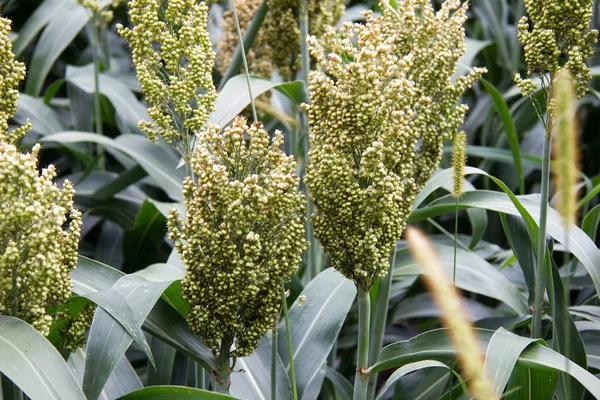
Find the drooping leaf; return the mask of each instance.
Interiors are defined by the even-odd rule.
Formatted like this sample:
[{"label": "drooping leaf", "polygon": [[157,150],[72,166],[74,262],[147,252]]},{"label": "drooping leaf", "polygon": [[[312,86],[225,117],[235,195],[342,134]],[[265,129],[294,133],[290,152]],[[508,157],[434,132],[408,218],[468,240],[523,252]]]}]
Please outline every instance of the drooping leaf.
[{"label": "drooping leaf", "polygon": [[[416,336],[410,340],[397,342],[389,345],[383,349],[377,362],[368,369],[369,373],[402,366],[413,362],[427,360],[447,360],[457,355],[448,337],[446,328],[430,331]],[[578,380],[588,391],[596,397],[600,397],[600,380],[587,371],[558,353],[540,344],[533,342],[520,355],[517,363],[522,366],[540,369],[566,372]],[[483,352],[488,346],[494,332],[489,330],[476,329],[480,348]],[[489,372],[494,375],[494,370]]]},{"label": "drooping leaf", "polygon": [[424,360],[408,364],[403,366],[394,372],[387,380],[380,390],[375,400],[381,400],[385,394],[399,379],[408,374],[420,370],[427,368],[443,368],[453,372],[459,381],[466,395],[468,395],[468,391],[465,383],[460,376],[452,369],[442,362],[431,360]]},{"label": "drooping leaf", "polygon": [[[245,75],[238,75],[229,79],[219,94],[216,104],[216,111],[210,116],[210,122],[222,127],[226,126],[245,108],[250,104],[250,96]],[[297,81],[286,83],[279,83],[269,80],[252,76],[251,81],[252,97],[255,98],[271,89],[275,89],[282,93],[297,103],[302,102],[307,98],[303,81]]]},{"label": "drooping leaf", "polygon": [[[456,249],[457,263],[456,285],[461,289],[493,298],[501,301],[520,314],[528,314],[528,308],[523,295],[497,270],[485,260],[475,253],[467,251],[460,247]],[[422,274],[422,270],[406,248],[398,252],[394,269],[394,277],[398,278],[402,276]],[[436,244],[436,250],[452,274],[454,263],[454,248],[451,246]]]},{"label": "drooping leaf", "polygon": [[88,142],[100,144],[108,149],[115,150],[129,157],[137,162],[171,198],[178,200],[182,200],[182,184],[184,172],[176,169],[179,159],[174,150],[164,143],[152,143],[140,135],[127,134],[121,135],[116,139],[112,139],[107,137],[85,132],[72,131],[68,131],[47,136],[41,140],[47,142],[70,143]]},{"label": "drooping leaf", "polygon": [[[300,399],[321,368],[330,352],[356,295],[356,290],[354,284],[330,267],[318,275],[306,286],[302,293],[306,298],[304,305],[300,306],[300,299],[296,300],[289,311],[289,321],[291,329],[291,335],[298,394]],[[285,323],[279,325],[278,336],[278,352],[287,370],[289,370],[289,360],[286,337]]]},{"label": "drooping leaf", "polygon": [[[265,336],[261,340],[257,349],[249,356],[237,360],[235,367],[243,372],[231,374],[231,379],[230,394],[239,398],[245,398],[261,400],[273,400],[271,394],[271,341]],[[289,379],[284,366],[278,357],[277,368],[277,377],[276,386],[277,394],[276,399],[287,400],[292,399],[291,387]]]},{"label": "drooping leaf", "polygon": [[124,233],[123,242],[124,267],[123,271],[127,273],[135,272],[143,267],[167,258],[170,252],[170,246],[165,242],[166,228],[166,219],[156,208],[151,202],[145,200],[142,205],[136,217],[134,225]]},{"label": "drooping leaf", "polygon": [[[100,93],[108,98],[113,105],[117,114],[123,122],[127,130],[132,132],[138,130],[137,125],[139,121],[149,119],[145,108],[137,99],[130,89],[124,83],[102,72],[99,76],[99,89]],[[94,73],[93,64],[82,67],[67,66],[66,77],[67,81],[75,85],[82,90],[89,94],[93,94],[95,91]]]},{"label": "drooping leaf", "polygon": [[33,400],[41,399],[72,400],[84,400],[85,397],[71,372],[59,353],[41,334],[28,324],[21,320],[10,316],[0,316],[0,372],[8,378]]},{"label": "drooping leaf", "polygon": [[[503,182],[481,170],[469,167],[465,169],[465,174],[481,174],[493,180],[505,193],[480,190],[465,193],[458,201],[458,209],[477,208],[482,208],[502,213],[520,216],[526,213],[532,218],[525,221],[528,225],[528,230],[535,225],[535,220],[539,220],[539,203],[528,196],[522,196],[516,197]],[[598,293],[600,293],[600,251],[593,242],[581,229],[574,225],[565,229],[562,218],[555,209],[548,208],[547,231],[549,235],[562,244],[581,262],[591,277]],[[427,218],[455,212],[456,200],[448,195],[433,202],[426,207],[413,210],[409,218],[409,223],[413,223]],[[444,180],[451,179],[451,170],[445,170],[436,175],[429,183],[426,188],[428,193],[432,193],[436,189],[442,185]],[[427,197],[417,196],[417,200],[423,201]]]},{"label": "drooping leaf", "polygon": [[[83,389],[89,399],[97,399],[112,371],[131,343],[132,339],[125,329],[108,314],[99,308],[94,317],[90,330],[87,343],[86,365],[83,383]],[[165,289],[174,281],[182,277],[179,270],[166,264],[156,264],[134,274],[123,276],[111,288],[118,292],[127,302],[134,314],[138,324],[142,324],[157,301],[162,295]]]}]

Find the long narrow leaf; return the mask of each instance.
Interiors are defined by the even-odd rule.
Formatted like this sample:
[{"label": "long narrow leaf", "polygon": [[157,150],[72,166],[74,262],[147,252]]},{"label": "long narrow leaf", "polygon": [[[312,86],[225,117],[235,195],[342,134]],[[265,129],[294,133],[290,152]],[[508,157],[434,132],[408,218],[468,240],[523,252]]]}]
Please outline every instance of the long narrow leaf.
[{"label": "long narrow leaf", "polygon": [[73,375],[57,350],[38,332],[28,324],[17,318],[6,316],[0,316],[0,372],[10,379],[29,397],[33,400],[84,400],[85,398]]}]

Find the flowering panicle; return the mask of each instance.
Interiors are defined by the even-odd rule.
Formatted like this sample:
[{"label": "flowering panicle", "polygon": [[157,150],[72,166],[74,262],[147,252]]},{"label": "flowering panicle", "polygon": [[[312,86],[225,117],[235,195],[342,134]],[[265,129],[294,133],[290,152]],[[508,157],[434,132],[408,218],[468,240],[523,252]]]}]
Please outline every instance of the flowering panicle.
[{"label": "flowering panicle", "polygon": [[25,75],[25,66],[15,60],[7,34],[10,29],[10,20],[0,18],[0,61],[2,65],[0,72],[0,315],[9,315],[25,320],[44,335],[48,334],[53,317],[47,313],[48,309],[62,304],[70,297],[72,284],[69,272],[75,268],[77,261],[77,252],[82,223],[80,212],[73,207],[74,189],[68,179],[64,182],[62,191],[53,181],[56,175],[55,167],[52,165],[38,173],[38,156],[40,145],[36,145],[30,154],[21,154],[16,145],[19,139],[31,129],[30,123],[9,131],[8,123],[16,111],[19,85]]},{"label": "flowering panicle", "polygon": [[35,146],[31,154],[20,154],[15,145],[4,142],[0,142],[0,232],[0,314],[11,315],[25,320],[45,335],[48,333],[52,317],[46,314],[47,307],[60,305],[70,297],[72,284],[68,273],[75,268],[77,261],[77,252],[81,227],[81,213],[73,207],[74,188],[69,181],[65,181],[62,191],[53,181],[56,175],[55,167],[51,165],[39,174],[37,169],[39,145]]},{"label": "flowering panicle", "polygon": [[467,161],[467,137],[466,132],[462,131],[455,134],[452,141],[453,147],[452,159],[453,175],[453,189],[452,196],[459,199],[462,195],[464,190],[464,171]]},{"label": "flowering panicle", "polygon": [[556,189],[559,193],[557,209],[564,219],[566,227],[574,224],[577,210],[577,184],[579,180],[579,148],[577,126],[576,122],[577,102],[574,89],[573,77],[568,69],[563,68],[557,75],[553,89],[553,120],[555,121],[553,139],[554,148],[553,155],[554,159],[553,174]]},{"label": "flowering panicle", "polygon": [[280,307],[281,279],[288,280],[296,271],[306,244],[304,236],[305,197],[297,191],[298,184],[293,157],[287,156],[280,149],[284,139],[279,131],[271,142],[269,135],[258,122],[248,127],[243,118],[238,117],[223,133],[218,126],[211,126],[198,136],[198,144],[191,164],[197,180],[186,178],[183,191],[187,213],[183,222],[174,209],[168,219],[169,233],[187,269],[182,283],[184,296],[190,304],[191,310],[187,318],[191,329],[202,337],[203,342],[216,351],[225,338],[235,339],[235,356],[240,357],[251,354],[260,339],[272,325]]},{"label": "flowering panicle", "polygon": [[[248,57],[249,69],[253,72],[265,77],[271,77],[274,67],[278,68],[279,74],[286,78],[292,77],[300,65],[301,35],[299,25],[299,4],[297,0],[268,0],[268,12],[262,29],[260,29]],[[309,32],[319,37],[323,34],[327,26],[334,25],[339,21],[344,11],[344,0],[309,0],[307,5],[309,17]],[[221,72],[226,71],[239,42],[234,19],[231,12],[227,12],[224,16],[222,24],[223,35],[219,44],[219,68]],[[262,2],[261,0],[235,0],[241,29],[245,30]]]},{"label": "flowering panicle", "polygon": [[328,72],[314,71],[310,74],[309,87],[312,104],[304,106],[308,111],[312,135],[311,163],[308,168],[306,181],[318,210],[313,219],[316,234],[335,267],[365,290],[387,272],[389,252],[402,234],[414,197],[435,171],[441,157],[443,142],[453,136],[462,124],[467,107],[459,104],[460,96],[486,70],[477,69],[453,82],[458,60],[465,52],[463,25],[466,19],[467,4],[456,0],[447,0],[437,14],[428,0],[407,0],[399,3],[397,11],[382,1],[383,15],[374,19],[368,12],[366,25],[345,23],[338,33],[332,28],[327,29],[322,40],[325,47],[313,36],[309,38],[309,48],[316,59]]},{"label": "flowering panicle", "polygon": [[[596,41],[598,31],[589,28],[593,12],[593,0],[525,0],[525,5],[528,16],[522,17],[518,24],[518,38],[524,48],[524,52],[529,75],[542,74],[548,72],[555,73],[559,70],[564,58],[564,65],[570,70],[574,77],[577,96],[582,98],[587,91],[591,77],[590,70],[586,63],[593,54],[593,45]],[[532,84],[530,80],[524,80],[518,75],[516,80],[525,95],[531,94]]]},{"label": "flowering panicle", "polygon": [[18,129],[10,133],[8,131],[9,127],[8,122],[14,115],[17,109],[17,100],[19,96],[18,88],[20,83],[25,77],[26,73],[26,69],[24,64],[15,60],[14,54],[12,51],[12,44],[8,37],[8,33],[11,29],[11,21],[0,17],[0,64],[2,67],[0,69],[0,141],[8,141],[15,144],[29,129],[27,127]]},{"label": "flowering panicle", "polygon": [[159,136],[173,146],[183,145],[186,153],[195,133],[203,129],[215,107],[216,93],[212,80],[212,72],[215,57],[207,29],[207,16],[208,8],[205,3],[197,0],[131,0],[128,2],[133,29],[118,26],[118,31],[130,44],[139,82],[150,106],[148,113],[154,122],[144,121],[140,122],[139,128],[147,134],[150,140],[155,141]]},{"label": "flowering panicle", "polygon": [[[226,11],[221,22],[222,34],[218,44],[218,69],[223,75],[227,70],[239,43],[239,39],[232,11]],[[271,77],[273,70],[273,64],[271,60],[271,50],[270,45],[265,39],[264,30],[259,30],[251,48],[249,50],[247,56],[247,60],[250,71],[264,77]],[[235,0],[236,8],[241,31],[244,32],[248,27],[253,17],[261,4],[264,0]]]}]

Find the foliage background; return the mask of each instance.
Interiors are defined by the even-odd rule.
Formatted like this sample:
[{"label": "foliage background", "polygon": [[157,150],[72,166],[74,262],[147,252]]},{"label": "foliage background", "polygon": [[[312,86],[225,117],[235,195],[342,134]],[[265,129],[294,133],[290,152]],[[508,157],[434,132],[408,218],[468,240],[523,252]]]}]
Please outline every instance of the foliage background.
[{"label": "foliage background", "polygon": [[[103,72],[101,82],[104,135],[114,141],[108,146],[106,170],[100,170],[95,161],[94,143],[77,137],[47,140],[48,136],[64,131],[93,132],[93,84],[91,30],[85,18],[90,16],[72,0],[0,0],[2,15],[13,20],[13,41],[19,59],[29,68],[15,122],[33,121],[33,131],[22,145],[24,150],[37,141],[43,141],[41,165],[56,164],[61,179],[69,178],[76,183],[78,208],[85,212],[80,254],[130,274],[153,264],[167,262],[172,246],[165,237],[167,203],[179,199],[175,183],[184,177],[178,158],[168,147],[150,143],[137,132],[136,122],[145,117],[145,109],[132,67],[127,44],[115,33],[114,22],[127,23],[126,4],[122,1],[115,9],[115,19],[101,35]],[[485,77],[491,88],[477,85],[464,100],[472,107],[464,126],[469,142],[469,164],[497,177],[517,194],[539,193],[543,130],[528,100],[521,98],[513,83],[514,72],[525,70],[517,37],[515,25],[524,11],[521,0],[473,0],[467,30],[469,52],[463,61],[466,66],[486,66],[489,71]],[[528,336],[528,330],[521,325],[523,316],[506,306],[506,296],[524,299],[527,288],[525,274],[517,262],[515,243],[510,243],[504,229],[514,234],[524,230],[515,217],[501,218],[498,213],[478,209],[459,215],[461,273],[470,269],[493,268],[504,278],[507,294],[485,285],[494,283],[488,280],[477,281],[473,274],[459,280],[459,287],[464,290],[470,315],[477,326],[493,329],[508,325],[515,332]],[[412,262],[406,251],[401,251],[396,264],[385,343],[398,342],[439,326],[439,313],[417,275],[403,272]],[[581,129],[582,172],[585,176],[580,195],[591,194],[580,212],[580,219],[596,210],[585,231],[595,240],[599,199],[596,195],[600,186],[600,134],[600,86],[595,78],[591,92],[581,101],[578,116]],[[192,364],[182,352],[170,352],[156,339],[151,340],[154,355],[164,366],[155,372],[144,353],[134,344],[127,353],[127,360],[144,383],[188,384],[207,378],[206,374],[190,375]],[[336,345],[337,355],[330,358],[321,395],[344,398],[343,389],[354,373],[354,352],[356,336],[356,310],[354,305],[346,319]],[[421,370],[398,382],[395,391],[397,398],[416,398],[430,388],[425,398],[435,398],[447,390],[448,374],[434,370]],[[594,306],[591,310],[572,309],[580,329],[587,322],[597,324],[600,307],[593,284],[583,269],[579,268],[569,293],[571,306]],[[451,262],[451,233],[454,229],[454,212],[429,218],[414,218],[438,245],[444,259]],[[317,260],[308,258],[291,285],[290,306],[313,276],[311,271],[324,269],[328,262],[319,256]],[[595,335],[581,329],[588,364],[593,372],[600,370],[600,343]],[[523,168],[524,192],[520,191],[514,149],[510,147],[511,133],[516,134]],[[360,10],[374,7],[373,1],[350,1],[345,18],[358,18]],[[291,139],[294,130],[274,116],[266,116],[268,130],[283,129]],[[494,184],[477,174],[469,178],[475,189],[498,190]],[[211,13],[211,34],[218,36],[219,12]],[[600,66],[596,56],[591,63],[594,78],[600,77]],[[559,245],[555,260],[561,266],[563,258]],[[444,191],[435,191],[427,200],[443,196]],[[380,374],[381,382],[390,375],[390,371]],[[440,167],[449,168],[449,156]],[[598,26],[600,15],[596,12],[594,26]],[[283,114],[294,109],[281,107]],[[496,88],[497,98],[489,95]]]}]

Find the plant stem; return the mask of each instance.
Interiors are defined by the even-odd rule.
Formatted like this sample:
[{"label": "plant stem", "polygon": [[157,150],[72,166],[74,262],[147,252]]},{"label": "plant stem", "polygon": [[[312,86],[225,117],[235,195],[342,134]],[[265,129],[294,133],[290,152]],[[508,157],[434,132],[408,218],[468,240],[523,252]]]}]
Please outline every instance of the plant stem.
[{"label": "plant stem", "polygon": [[[98,19],[96,13],[92,18],[92,47],[94,70],[94,81],[95,85],[94,96],[94,110],[95,130],[98,135],[103,135],[103,131],[101,110],[99,82],[100,70],[99,48],[100,46]],[[101,171],[105,170],[105,161],[104,148],[99,144],[97,148],[98,158],[98,166]]]},{"label": "plant stem", "polygon": [[289,371],[293,394],[293,399],[297,400],[298,398],[296,380],[294,364],[294,355],[292,345],[291,334],[291,330],[289,322],[287,303],[284,282],[282,278],[281,281],[282,289],[281,296],[282,306],[285,323],[288,354],[290,365],[290,369]]},{"label": "plant stem", "polygon": [[[243,36],[243,46],[245,50],[244,54],[246,54],[252,46],[260,27],[261,27],[268,10],[267,4],[267,0],[263,0],[263,1],[257,10]],[[239,45],[232,58],[231,62],[222,78],[219,87],[219,91],[223,88],[229,79],[238,74],[242,63],[242,51]]]},{"label": "plant stem", "polygon": [[[372,365],[379,357],[383,345],[387,318],[389,298],[391,287],[393,270],[397,253],[395,245],[390,258],[390,266],[387,275],[380,280],[379,290],[372,320],[372,329],[369,346],[369,364]],[[374,399],[378,374],[374,373],[369,376],[367,399]]]},{"label": "plant stem", "polygon": [[358,338],[357,363],[355,376],[353,400],[365,400],[367,397],[367,393],[369,377],[365,372],[368,367],[369,351],[370,309],[370,300],[369,291],[358,286],[359,323]]},{"label": "plant stem", "polygon": [[271,399],[277,399],[277,384],[276,386],[277,378],[277,366],[278,344],[278,328],[280,317],[278,312],[276,316],[274,325],[272,329],[272,338],[271,370]]},{"label": "plant stem", "polygon": [[241,53],[245,74],[248,88],[248,92],[250,99],[254,123],[258,122],[256,107],[252,93],[249,71],[244,46],[243,36],[242,35],[236,8],[234,0],[230,0],[231,7],[236,25],[237,34],[238,34]]},{"label": "plant stem", "polygon": [[543,300],[545,289],[545,275],[546,235],[547,218],[549,191],[550,163],[552,130],[552,125],[549,120],[544,138],[542,173],[542,182],[540,204],[539,237],[538,237],[536,274],[535,285],[534,309],[532,333],[532,338],[537,338],[541,337],[541,329],[543,305]]},{"label": "plant stem", "polygon": [[232,337],[227,336],[223,338],[218,358],[217,359],[217,369],[215,379],[215,392],[227,394],[229,393],[230,375],[231,370],[230,361],[230,351],[233,341]]}]

